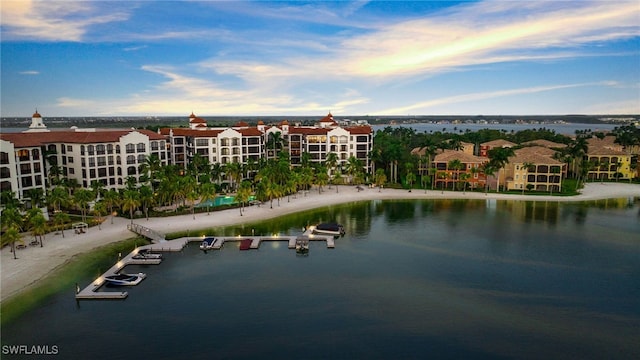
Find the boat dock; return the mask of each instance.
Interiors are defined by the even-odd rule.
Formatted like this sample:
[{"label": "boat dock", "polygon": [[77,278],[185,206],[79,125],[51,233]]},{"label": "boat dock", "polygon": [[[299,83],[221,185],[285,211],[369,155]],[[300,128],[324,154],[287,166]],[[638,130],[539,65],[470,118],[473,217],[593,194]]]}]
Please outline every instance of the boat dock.
[{"label": "boat dock", "polygon": [[98,291],[105,283],[105,277],[117,274],[127,265],[156,265],[161,263],[162,259],[157,258],[141,259],[135,259],[134,256],[138,254],[140,250],[145,249],[151,250],[149,245],[137,248],[126,256],[121,259],[103,274],[82,290],[81,291],[78,285],[76,292],[76,299],[125,299],[128,295],[128,291]]},{"label": "boat dock", "polygon": [[[205,237],[186,237],[173,240],[165,240],[165,236],[152,230],[136,224],[131,224],[128,228],[132,231],[145,236],[155,242],[152,244],[138,247],[115,264],[103,274],[92,282],[82,290],[77,285],[76,294],[76,299],[125,299],[128,295],[128,291],[98,291],[106,282],[105,277],[117,274],[128,265],[138,265],[161,264],[162,258],[143,258],[135,257],[143,250],[151,252],[173,252],[180,251],[190,242],[202,242]],[[317,235],[312,233],[312,229],[308,229],[301,235],[245,236],[240,235],[231,237],[216,237],[211,250],[217,250],[221,249],[225,242],[234,242],[246,240],[252,240],[249,249],[259,249],[260,245],[263,241],[288,241],[288,249],[296,249],[296,241],[325,241],[329,249],[335,248],[335,238],[331,236]]]},{"label": "boat dock", "polygon": [[[335,248],[335,239],[331,236],[324,236],[309,234],[294,236],[285,235],[263,236],[246,236],[224,237],[216,237],[211,250],[220,250],[225,242],[233,242],[251,239],[250,249],[259,249],[261,243],[265,241],[287,241],[289,249],[295,249],[296,242],[297,240],[318,241],[325,241],[327,245],[327,248]],[[202,237],[197,239],[201,241]]]}]

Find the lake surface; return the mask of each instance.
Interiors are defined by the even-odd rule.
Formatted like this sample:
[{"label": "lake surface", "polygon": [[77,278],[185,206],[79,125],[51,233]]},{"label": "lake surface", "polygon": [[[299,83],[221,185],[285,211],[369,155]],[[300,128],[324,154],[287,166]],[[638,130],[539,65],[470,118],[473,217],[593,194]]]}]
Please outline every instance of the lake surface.
[{"label": "lake surface", "polygon": [[[263,242],[259,250],[239,251],[237,243],[228,243],[219,251],[201,252],[195,242],[179,253],[166,254],[161,265],[126,267],[128,272],[144,271],[148,276],[139,286],[128,288],[129,298],[122,301],[75,301],[72,289],[53,298],[18,321],[2,328],[2,346],[16,344],[57,346],[59,359],[210,359],[227,358],[366,359],[424,358],[443,359],[567,359],[638,358],[640,351],[640,199],[617,199],[585,203],[461,200],[375,201],[338,206],[293,215],[275,221],[225,229],[218,234],[300,234],[304,225],[333,220],[343,224],[348,234],[336,240],[336,249],[327,249],[324,242],[312,242],[308,257],[297,256],[284,242]],[[85,274],[83,286],[96,274]],[[3,353],[2,359],[17,358]]]}]

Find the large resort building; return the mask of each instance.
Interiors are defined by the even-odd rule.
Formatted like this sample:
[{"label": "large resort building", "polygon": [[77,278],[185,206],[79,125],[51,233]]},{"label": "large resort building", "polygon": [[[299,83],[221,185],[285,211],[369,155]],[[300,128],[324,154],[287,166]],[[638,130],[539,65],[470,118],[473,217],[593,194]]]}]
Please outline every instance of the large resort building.
[{"label": "large resort building", "polygon": [[36,110],[28,130],[16,133],[0,133],[0,190],[14,192],[19,199],[29,198],[29,190],[38,188],[44,191],[52,185],[52,179],[57,175],[75,182],[81,187],[90,188],[95,180],[106,189],[120,189],[126,187],[127,177],[139,182],[143,181],[145,161],[152,155],[157,156],[161,165],[175,164],[186,168],[196,155],[206,158],[211,164],[247,163],[265,158],[275,158],[279,151],[285,151],[290,157],[292,166],[300,166],[304,152],[308,153],[311,162],[324,162],[330,152],[336,153],[339,165],[345,165],[352,156],[359,160],[365,172],[372,169],[368,155],[373,146],[373,129],[367,125],[340,127],[329,114],[314,126],[289,125],[286,120],[276,125],[266,125],[260,121],[255,127],[242,122],[227,128],[210,128],[204,119],[191,114],[188,128],[164,128],[157,132],[146,130],[124,129],[47,129],[41,115]]}]

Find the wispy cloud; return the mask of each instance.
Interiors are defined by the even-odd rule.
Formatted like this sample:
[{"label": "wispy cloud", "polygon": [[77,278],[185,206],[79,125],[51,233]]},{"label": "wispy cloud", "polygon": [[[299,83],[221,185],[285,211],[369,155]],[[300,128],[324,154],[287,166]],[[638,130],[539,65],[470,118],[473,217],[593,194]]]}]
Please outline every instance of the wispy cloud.
[{"label": "wispy cloud", "polygon": [[25,71],[21,71],[20,74],[23,75],[39,75],[40,73],[39,71],[33,70],[29,70]]},{"label": "wispy cloud", "polygon": [[125,11],[115,10],[111,7],[100,8],[93,6],[99,2],[75,1],[46,1],[20,0],[3,2],[1,20],[3,40],[12,40],[23,39],[43,41],[82,41],[89,27],[93,25],[127,20],[129,16]]}]

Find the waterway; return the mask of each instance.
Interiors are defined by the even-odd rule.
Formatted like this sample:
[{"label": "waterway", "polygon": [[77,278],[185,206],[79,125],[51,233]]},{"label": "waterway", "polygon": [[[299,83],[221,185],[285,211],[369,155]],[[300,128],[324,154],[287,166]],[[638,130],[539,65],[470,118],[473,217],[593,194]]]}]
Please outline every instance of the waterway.
[{"label": "waterway", "polygon": [[[467,131],[474,132],[485,129],[503,131],[509,134],[525,130],[533,130],[543,128],[567,136],[573,136],[578,131],[609,132],[622,125],[614,124],[594,124],[572,123],[566,123],[558,124],[554,123],[544,124],[504,124],[500,123],[496,124],[473,124],[463,123],[459,124],[447,123],[417,123],[415,124],[407,124],[393,125],[393,127],[403,127],[415,129],[417,133],[447,132],[452,133],[463,133]],[[374,131],[381,130],[390,125],[373,125]]]},{"label": "waterway", "polygon": [[[617,199],[580,203],[462,200],[374,201],[335,206],[261,223],[215,230],[219,234],[300,234],[303,226],[332,219],[343,224],[348,234],[336,240],[336,249],[327,249],[323,242],[312,242],[308,257],[297,256],[284,242],[262,243],[260,250],[242,251],[232,242],[219,251],[201,252],[195,243],[178,253],[166,254],[162,265],[129,266],[127,272],[145,272],[148,276],[140,285],[130,288],[127,300],[75,302],[73,288],[56,295],[15,322],[2,326],[2,359],[20,358],[7,353],[9,345],[54,346],[59,359],[210,359],[214,358],[387,359],[394,358],[471,359],[635,359],[640,352],[640,199]],[[83,281],[89,282],[94,274],[84,274]]]}]

